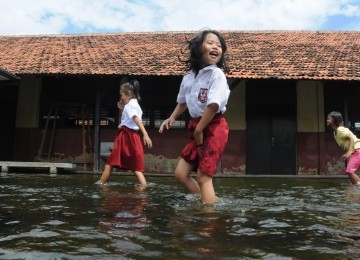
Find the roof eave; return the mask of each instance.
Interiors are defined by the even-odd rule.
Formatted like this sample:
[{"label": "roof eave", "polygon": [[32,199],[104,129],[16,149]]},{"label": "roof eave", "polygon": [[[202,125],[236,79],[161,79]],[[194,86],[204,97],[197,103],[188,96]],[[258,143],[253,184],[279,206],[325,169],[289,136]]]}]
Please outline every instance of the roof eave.
[{"label": "roof eave", "polygon": [[1,68],[0,69],[0,81],[7,80],[12,81],[16,81],[20,80],[20,78],[13,74]]}]

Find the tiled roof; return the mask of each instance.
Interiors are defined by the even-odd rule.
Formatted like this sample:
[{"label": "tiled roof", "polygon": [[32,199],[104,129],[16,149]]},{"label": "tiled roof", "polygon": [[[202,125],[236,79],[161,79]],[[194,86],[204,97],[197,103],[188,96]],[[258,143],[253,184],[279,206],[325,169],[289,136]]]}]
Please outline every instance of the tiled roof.
[{"label": "tiled roof", "polygon": [[[184,75],[184,66],[178,59],[181,49],[184,45],[185,39],[195,35],[191,32],[154,32],[152,33],[126,33],[110,34],[76,35],[24,36],[0,36],[0,67],[16,75],[34,74],[41,75],[67,74],[72,75],[82,74],[91,75]],[[232,78],[262,78],[360,80],[360,32],[291,31],[226,31],[222,33],[229,47],[228,59],[231,70],[228,76]]]}]

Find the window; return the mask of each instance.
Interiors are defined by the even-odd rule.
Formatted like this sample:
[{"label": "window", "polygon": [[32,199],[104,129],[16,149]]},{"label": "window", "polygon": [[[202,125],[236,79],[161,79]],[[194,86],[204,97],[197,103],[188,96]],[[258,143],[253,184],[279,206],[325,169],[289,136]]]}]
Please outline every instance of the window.
[{"label": "window", "polygon": [[[39,127],[44,129],[46,122],[53,123],[55,119],[57,128],[77,128],[84,125],[93,127],[95,123],[95,113],[96,97],[98,88],[101,94],[100,123],[101,127],[110,129],[117,128],[120,122],[120,113],[116,105],[119,99],[119,90],[121,78],[117,77],[112,78],[74,77],[45,77],[43,78],[40,108],[40,114]],[[140,94],[142,98],[140,102],[143,112],[143,122],[146,128],[159,128],[164,119],[169,117],[176,105],[176,98],[181,81],[181,77],[160,77],[140,76],[136,78],[140,84]],[[186,128],[189,117],[188,113],[185,113],[174,122],[172,127],[182,129]]]},{"label": "window", "polygon": [[[332,111],[337,111],[342,113],[344,121],[345,126],[351,129],[355,133],[360,137],[360,104],[358,100],[360,99],[360,86],[359,82],[339,81],[329,81],[324,83],[325,114],[325,119],[328,113]],[[327,128],[327,131],[331,132],[331,129]]]},{"label": "window", "polygon": [[[143,122],[144,126],[157,129],[160,128],[160,127],[164,120],[168,118],[171,114],[172,113],[174,108],[165,108],[159,109],[161,108],[156,108],[154,109],[143,109]],[[177,128],[182,129],[186,128],[188,122],[190,117],[187,112],[183,114],[173,123],[172,128]]]}]

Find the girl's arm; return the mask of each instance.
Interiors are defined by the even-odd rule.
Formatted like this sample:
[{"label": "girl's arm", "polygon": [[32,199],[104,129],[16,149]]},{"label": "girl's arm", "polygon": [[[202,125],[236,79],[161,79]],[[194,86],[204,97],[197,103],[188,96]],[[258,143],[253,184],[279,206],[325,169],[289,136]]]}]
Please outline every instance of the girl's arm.
[{"label": "girl's arm", "polygon": [[186,103],[178,103],[174,110],[168,119],[164,120],[164,121],[161,125],[159,131],[161,133],[163,132],[164,128],[169,129],[169,128],[173,123],[187,108]]},{"label": "girl's arm", "polygon": [[148,148],[152,148],[152,142],[143,124],[141,119],[137,116],[134,116],[133,119],[136,124],[139,128],[143,136],[143,142],[145,146],[146,144]]},{"label": "girl's arm", "polygon": [[347,150],[345,154],[342,157],[346,158],[344,159],[349,159],[352,153],[353,153],[354,141],[352,137],[350,136],[348,136],[349,141],[349,145]]},{"label": "girl's arm", "polygon": [[194,136],[195,143],[199,146],[203,144],[203,131],[211,121],[214,117],[217,112],[218,108],[219,108],[218,104],[214,103],[208,105],[203,114],[203,115],[200,120],[194,131],[193,137]]}]

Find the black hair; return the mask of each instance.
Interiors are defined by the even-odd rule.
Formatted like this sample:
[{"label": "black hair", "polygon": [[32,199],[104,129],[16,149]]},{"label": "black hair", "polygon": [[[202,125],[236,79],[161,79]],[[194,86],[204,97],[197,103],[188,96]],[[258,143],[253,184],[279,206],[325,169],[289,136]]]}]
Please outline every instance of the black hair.
[{"label": "black hair", "polygon": [[135,98],[139,101],[141,100],[140,93],[140,87],[139,82],[136,79],[132,80],[123,84],[120,87],[120,91],[121,89],[126,90],[132,93]]},{"label": "black hair", "polygon": [[187,46],[180,52],[183,54],[189,51],[189,56],[186,60],[182,60],[179,56],[180,61],[184,62],[187,67],[186,71],[194,70],[196,74],[199,72],[202,67],[203,46],[202,46],[207,34],[211,33],[216,35],[219,39],[221,45],[222,51],[222,55],[219,62],[215,64],[225,72],[229,72],[229,68],[226,62],[225,54],[227,50],[227,46],[225,41],[221,34],[217,30],[206,29],[200,31],[196,36],[189,40],[187,38]]},{"label": "black hair", "polygon": [[328,116],[332,118],[336,126],[342,126],[344,125],[343,118],[341,113],[336,111],[333,111],[328,114]]}]

